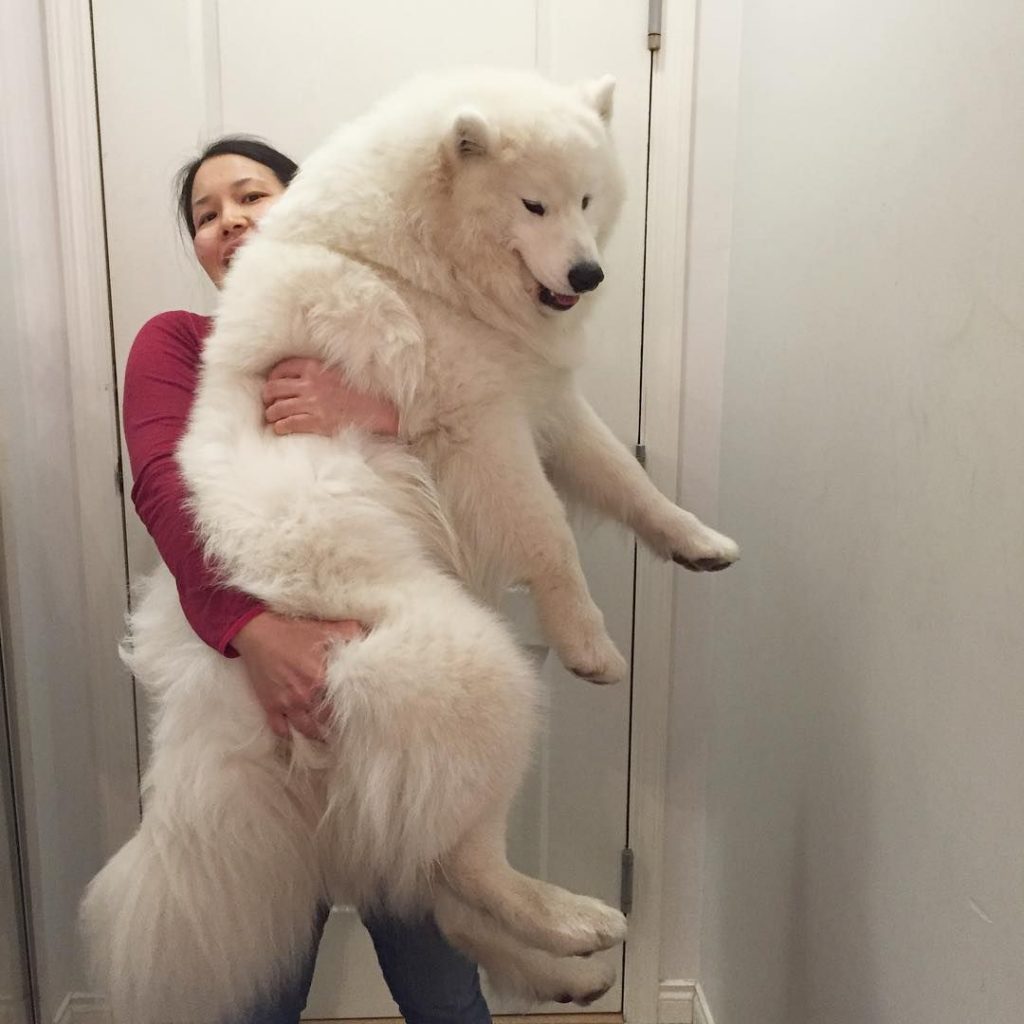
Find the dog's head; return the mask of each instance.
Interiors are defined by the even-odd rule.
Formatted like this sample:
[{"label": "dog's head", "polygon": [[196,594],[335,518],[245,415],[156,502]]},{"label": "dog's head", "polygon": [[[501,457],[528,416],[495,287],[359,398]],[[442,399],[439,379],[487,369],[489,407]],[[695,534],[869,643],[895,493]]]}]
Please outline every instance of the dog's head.
[{"label": "dog's head", "polygon": [[459,251],[451,254],[463,273],[518,319],[541,317],[564,317],[600,285],[605,275],[600,248],[618,213],[623,197],[622,173],[609,134],[614,83],[610,77],[568,88],[541,83],[524,94],[515,91],[500,93],[479,106],[467,106],[453,112],[445,139],[443,156],[450,170],[450,214],[457,222],[450,237]]}]

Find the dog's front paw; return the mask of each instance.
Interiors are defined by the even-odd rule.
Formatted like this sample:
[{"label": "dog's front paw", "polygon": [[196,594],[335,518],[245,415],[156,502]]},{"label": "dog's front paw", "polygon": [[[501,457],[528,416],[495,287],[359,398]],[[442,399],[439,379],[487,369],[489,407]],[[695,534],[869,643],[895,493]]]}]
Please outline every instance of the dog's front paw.
[{"label": "dog's front paw", "polygon": [[679,515],[669,538],[669,555],[673,561],[694,572],[714,572],[727,568],[740,558],[740,548],[732,539],[706,526],[691,514],[682,510],[676,510]]},{"label": "dog's front paw", "polygon": [[739,559],[740,551],[736,542],[726,536],[704,527],[704,534],[700,537],[698,542],[688,545],[685,551],[673,552],[672,560],[690,570],[697,572],[714,572],[727,568]]},{"label": "dog's front paw", "polygon": [[560,923],[563,944],[562,955],[586,957],[593,953],[610,948],[623,942],[627,933],[626,917],[618,910],[594,898],[573,895],[563,908]]}]

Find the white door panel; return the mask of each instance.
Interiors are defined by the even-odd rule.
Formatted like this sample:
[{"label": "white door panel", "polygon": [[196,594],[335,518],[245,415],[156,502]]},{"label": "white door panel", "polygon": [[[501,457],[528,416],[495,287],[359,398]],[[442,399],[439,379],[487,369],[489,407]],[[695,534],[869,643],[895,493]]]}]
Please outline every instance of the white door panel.
[{"label": "white door panel", "polygon": [[[376,0],[370,3],[295,0],[286,7],[271,0],[195,0],[170,5],[152,0],[93,0],[116,358],[119,379],[134,335],[146,318],[166,308],[212,309],[215,299],[173,224],[172,176],[202,143],[226,131],[260,134],[300,162],[337,124],[362,112],[385,92],[416,73],[458,64],[535,67],[563,82],[611,73],[618,79],[613,127],[627,170],[628,200],[605,257],[606,281],[595,297],[589,362],[581,378],[585,392],[619,438],[632,445],[638,432],[643,252],[649,73],[644,0],[551,0],[544,2]],[[571,677],[545,649],[523,595],[509,596],[509,617],[542,666],[550,694],[549,722],[510,827],[510,857],[520,869],[617,903],[620,855],[626,836],[629,687],[595,687]],[[323,942],[307,1013],[310,1018],[397,1016],[377,968],[369,938],[347,908],[335,908]],[[577,531],[587,576],[614,638],[628,658],[633,627],[633,541],[615,526],[590,524]],[[129,554],[133,577],[147,570],[157,557],[143,529],[131,514]],[[593,1011],[621,1010],[620,984],[592,1007]],[[508,1013],[527,1009],[492,1000],[492,1010]],[[622,964],[619,950],[606,954]]]}]

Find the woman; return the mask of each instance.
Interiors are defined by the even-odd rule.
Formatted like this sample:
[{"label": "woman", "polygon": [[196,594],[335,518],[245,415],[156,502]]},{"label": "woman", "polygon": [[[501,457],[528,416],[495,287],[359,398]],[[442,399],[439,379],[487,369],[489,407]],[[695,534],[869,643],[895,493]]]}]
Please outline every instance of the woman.
[{"label": "woman", "polygon": [[[254,696],[266,714],[268,726],[285,739],[293,728],[315,740],[321,736],[317,715],[323,688],[325,648],[329,641],[359,637],[365,626],[353,621],[327,623],[279,617],[250,596],[219,585],[204,558],[184,502],[186,490],[174,456],[194,395],[203,343],[211,327],[210,319],[181,310],[156,315],[138,333],[127,363],[124,396],[124,428],[134,479],[132,501],[176,581],[183,612],[199,638],[227,657],[241,657]],[[290,159],[256,139],[229,136],[213,143],[179,175],[179,214],[193,242],[197,260],[217,288],[221,287],[234,254],[286,188],[298,169]],[[447,944],[431,920],[419,924],[365,919],[386,981],[409,1024],[486,1024],[490,1019],[475,966]],[[278,435],[299,432],[327,434],[352,425],[380,434],[397,434],[397,413],[392,407],[352,391],[338,373],[311,359],[288,359],[271,370],[264,391],[265,418]],[[316,956],[314,947],[301,974],[274,1002],[238,1019],[238,1024],[293,1024],[299,1020],[311,982]],[[317,923],[318,940],[327,915],[324,911]]]}]

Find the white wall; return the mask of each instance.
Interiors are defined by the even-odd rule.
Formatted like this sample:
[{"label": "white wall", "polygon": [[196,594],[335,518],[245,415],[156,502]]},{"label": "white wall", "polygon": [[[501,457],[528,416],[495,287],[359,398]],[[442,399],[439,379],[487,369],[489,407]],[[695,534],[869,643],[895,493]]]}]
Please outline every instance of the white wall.
[{"label": "white wall", "polygon": [[718,1024],[927,1024],[938,1020],[1018,1024],[1024,1012],[1024,187],[1024,12],[1018,0],[934,4],[925,0],[762,0],[744,5],[739,122],[724,387],[719,523],[744,544],[744,560],[715,586],[700,975]]}]

